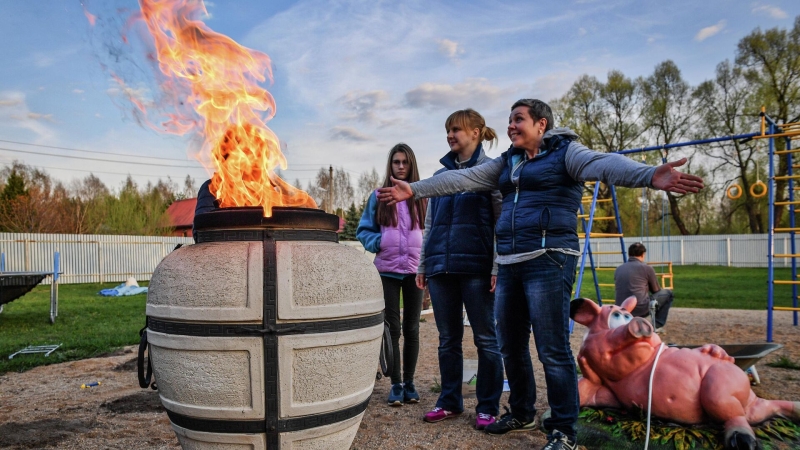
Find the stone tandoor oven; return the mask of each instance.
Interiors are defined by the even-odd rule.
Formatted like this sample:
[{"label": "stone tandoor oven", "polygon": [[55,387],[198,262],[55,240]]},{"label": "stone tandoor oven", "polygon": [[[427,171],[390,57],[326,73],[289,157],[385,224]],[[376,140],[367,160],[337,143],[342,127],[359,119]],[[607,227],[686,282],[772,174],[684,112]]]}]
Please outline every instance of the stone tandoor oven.
[{"label": "stone tandoor oven", "polygon": [[357,249],[338,243],[338,217],[312,208],[273,208],[273,217],[263,218],[261,207],[220,209],[195,217],[196,244],[176,249],[161,261],[151,279],[146,308],[149,354],[160,397],[183,449],[251,449],[256,450],[349,449],[373,390],[383,331],[383,295],[379,275],[370,261]]}]

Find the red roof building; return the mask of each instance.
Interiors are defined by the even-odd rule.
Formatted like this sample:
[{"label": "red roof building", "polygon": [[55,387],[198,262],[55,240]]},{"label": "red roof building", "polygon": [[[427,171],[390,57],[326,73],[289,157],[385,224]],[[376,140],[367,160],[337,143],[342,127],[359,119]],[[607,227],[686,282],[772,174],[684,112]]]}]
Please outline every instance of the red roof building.
[{"label": "red roof building", "polygon": [[197,201],[196,198],[174,201],[168,208],[166,212],[169,219],[169,226],[174,229],[172,233],[173,236],[179,236],[190,237],[192,234],[192,228],[194,217],[194,213]]}]

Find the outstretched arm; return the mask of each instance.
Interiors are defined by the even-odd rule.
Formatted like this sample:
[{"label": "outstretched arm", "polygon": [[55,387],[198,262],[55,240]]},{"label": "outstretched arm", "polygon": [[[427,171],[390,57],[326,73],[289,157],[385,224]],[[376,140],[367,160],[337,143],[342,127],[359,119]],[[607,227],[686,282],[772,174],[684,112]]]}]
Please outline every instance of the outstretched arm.
[{"label": "outstretched arm", "polygon": [[668,163],[657,167],[651,166],[634,161],[622,155],[614,153],[603,153],[591,150],[574,141],[567,150],[566,159],[567,172],[577,181],[601,181],[612,185],[628,187],[650,187],[662,190],[683,194],[690,192],[694,193],[703,188],[703,180],[699,177],[680,172],[674,169],[686,163],[686,159]]},{"label": "outstretched arm", "polygon": [[380,188],[378,196],[379,200],[388,202],[392,204],[405,200],[413,196],[417,198],[427,198],[448,195],[468,191],[484,191],[497,189],[500,174],[503,168],[503,159],[499,157],[487,163],[472,167],[468,169],[446,171],[427,179],[410,184],[404,181],[392,178],[394,186],[390,188]]}]

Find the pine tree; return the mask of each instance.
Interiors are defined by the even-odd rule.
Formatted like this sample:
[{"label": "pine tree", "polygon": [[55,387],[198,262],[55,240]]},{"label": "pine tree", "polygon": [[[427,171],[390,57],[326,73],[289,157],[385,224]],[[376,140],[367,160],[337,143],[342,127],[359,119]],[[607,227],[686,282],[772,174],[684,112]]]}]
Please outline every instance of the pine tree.
[{"label": "pine tree", "polygon": [[26,188],[24,179],[16,170],[12,170],[11,174],[8,177],[5,186],[0,194],[0,203],[6,205],[10,202],[15,200],[20,196],[28,195],[28,191]]},{"label": "pine tree", "polygon": [[355,203],[351,203],[344,216],[345,222],[344,230],[340,235],[340,239],[343,240],[356,241],[356,232],[362,211],[358,208],[356,208]]}]

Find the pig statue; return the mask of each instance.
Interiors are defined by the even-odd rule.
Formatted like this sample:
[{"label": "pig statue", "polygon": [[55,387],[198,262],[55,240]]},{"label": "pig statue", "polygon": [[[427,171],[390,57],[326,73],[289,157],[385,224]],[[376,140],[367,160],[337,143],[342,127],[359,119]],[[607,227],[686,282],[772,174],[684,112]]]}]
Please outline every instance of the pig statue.
[{"label": "pig statue", "polygon": [[[748,377],[733,361],[721,347],[710,344],[694,349],[664,347],[659,357],[653,379],[651,415],[662,419],[689,425],[710,421],[722,423],[725,431],[724,444],[726,449],[756,449],[757,442],[750,424],[757,424],[779,415],[800,423],[800,402],[766,400],[757,397],[751,389]],[[582,374],[579,383],[580,406],[646,410],[648,403],[648,388],[652,369],[662,342],[649,320],[630,315],[636,305],[636,297],[630,297],[619,307],[615,305],[600,306],[590,299],[576,299],[571,302],[570,314],[574,321],[589,328],[577,357]]]}]

